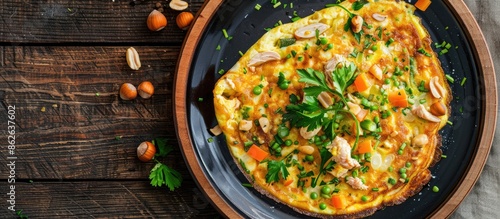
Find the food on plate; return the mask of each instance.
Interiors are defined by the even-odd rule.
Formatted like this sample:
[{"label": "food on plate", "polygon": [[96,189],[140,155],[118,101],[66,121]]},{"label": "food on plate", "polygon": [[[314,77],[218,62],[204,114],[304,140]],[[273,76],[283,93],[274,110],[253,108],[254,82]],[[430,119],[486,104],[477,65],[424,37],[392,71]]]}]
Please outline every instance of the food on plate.
[{"label": "food on plate", "polygon": [[277,26],[266,33],[241,57],[237,63],[218,80],[213,91],[215,111],[219,127],[225,135],[228,147],[237,164],[256,190],[279,202],[283,203],[304,214],[319,217],[360,217],[367,216],[384,207],[399,204],[420,191],[430,181],[431,173],[428,168],[440,159],[441,138],[438,132],[447,123],[450,111],[451,92],[437,56],[432,49],[430,36],[414,12],[415,7],[403,1],[380,0],[376,1],[343,1],[292,23]]}]

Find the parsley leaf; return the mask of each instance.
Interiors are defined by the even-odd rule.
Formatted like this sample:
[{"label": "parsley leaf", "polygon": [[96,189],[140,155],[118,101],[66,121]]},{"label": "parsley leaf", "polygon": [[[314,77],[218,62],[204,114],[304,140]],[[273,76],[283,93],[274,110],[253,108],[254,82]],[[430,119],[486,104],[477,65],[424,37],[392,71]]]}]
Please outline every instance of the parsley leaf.
[{"label": "parsley leaf", "polygon": [[279,182],[280,178],[280,172],[282,178],[285,179],[288,177],[289,173],[285,164],[282,160],[278,161],[273,160],[269,160],[267,166],[268,172],[265,177],[266,177],[266,183],[277,182]]},{"label": "parsley leaf", "polygon": [[152,143],[157,147],[159,151],[155,154],[155,157],[164,157],[170,153],[173,149],[173,147],[169,145],[167,145],[167,140],[164,138],[155,138]]},{"label": "parsley leaf", "polygon": [[319,149],[321,160],[321,161],[319,173],[317,177],[313,178],[313,179],[311,182],[311,187],[314,188],[316,187],[318,179],[319,179],[321,175],[326,173],[326,170],[331,168],[332,165],[333,167],[333,163],[330,162],[329,164],[325,166],[326,162],[330,160],[333,155],[332,154],[327,148],[323,147]]},{"label": "parsley leaf", "polygon": [[318,86],[324,90],[322,91],[325,91],[330,90],[327,84],[325,76],[323,72],[317,71],[311,68],[306,68],[308,69],[298,69],[297,72],[301,78],[300,77],[299,82],[307,83],[308,84]]},{"label": "parsley leaf", "polygon": [[339,94],[343,97],[343,93],[347,88],[349,86],[354,82],[355,78],[355,73],[357,68],[353,63],[349,62],[346,62],[342,67],[338,68],[332,72],[333,83],[335,90]]},{"label": "parsley leaf", "polygon": [[295,105],[291,104],[286,107],[287,112],[283,116],[283,121],[290,121],[290,124],[295,127],[308,127],[308,131],[314,130],[321,125],[324,117],[325,112],[319,105],[318,101],[312,96],[305,96],[304,102],[300,104]]},{"label": "parsley leaf", "polygon": [[361,9],[364,5],[368,3],[368,0],[357,0],[359,1],[355,1],[352,5],[353,10],[357,11]]},{"label": "parsley leaf", "polygon": [[161,187],[162,185],[166,185],[169,187],[170,191],[174,191],[176,187],[177,188],[180,187],[182,181],[182,177],[180,173],[173,169],[159,162],[157,162],[157,163],[153,168],[150,173],[149,178],[151,181],[151,185],[155,187]]}]

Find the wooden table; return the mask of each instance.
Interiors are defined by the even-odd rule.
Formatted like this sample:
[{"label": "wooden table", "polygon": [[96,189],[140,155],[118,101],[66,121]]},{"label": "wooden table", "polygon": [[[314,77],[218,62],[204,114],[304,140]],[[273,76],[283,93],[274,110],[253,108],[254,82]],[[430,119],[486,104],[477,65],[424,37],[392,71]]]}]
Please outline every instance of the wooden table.
[{"label": "wooden table", "polygon": [[[15,209],[32,218],[40,217],[49,218],[96,217],[173,217],[177,218],[220,217],[218,213],[204,197],[191,176],[181,154],[176,137],[173,117],[172,100],[173,79],[180,49],[186,33],[176,26],[175,16],[180,13],[167,7],[164,13],[168,20],[167,28],[158,32],[148,31],[146,24],[147,15],[155,8],[155,1],[110,0],[94,1],[70,1],[66,0],[36,1],[2,0],[0,4],[0,101],[1,146],[0,155],[0,190],[3,195],[0,210],[0,217],[15,216],[16,212],[10,211],[8,202],[11,185],[15,186]],[[175,149],[163,162],[182,173],[184,180],[180,188],[171,193],[166,187],[156,188],[149,185],[148,175],[154,163],[143,163],[136,157],[136,148],[142,141],[151,140],[158,137],[167,138]],[[121,100],[118,95],[119,86],[126,81],[137,86],[143,80],[150,80],[157,90],[151,99]],[[126,49],[132,46],[138,50],[143,67],[138,71],[130,70],[125,58]],[[10,156],[7,146],[9,121],[15,123],[15,154]],[[187,10],[196,13],[203,4],[203,0],[191,0]],[[10,168],[6,165],[15,160],[15,182],[9,183]],[[9,120],[8,110],[15,106],[15,120]]]}]

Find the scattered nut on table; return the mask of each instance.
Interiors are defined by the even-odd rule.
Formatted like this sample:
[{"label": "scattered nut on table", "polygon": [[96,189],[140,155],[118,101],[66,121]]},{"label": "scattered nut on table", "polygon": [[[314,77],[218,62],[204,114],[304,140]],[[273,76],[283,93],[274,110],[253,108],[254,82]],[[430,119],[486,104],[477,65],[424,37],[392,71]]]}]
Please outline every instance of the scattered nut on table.
[{"label": "scattered nut on table", "polygon": [[193,14],[190,12],[181,12],[178,16],[177,14],[176,21],[177,25],[180,29],[184,30],[188,29],[188,28],[192,22],[194,18]]},{"label": "scattered nut on table", "polygon": [[136,98],[137,96],[137,90],[135,86],[129,83],[125,83],[121,85],[119,93],[121,99],[126,100],[132,100]]},{"label": "scattered nut on table", "polygon": [[152,83],[148,81],[144,81],[140,83],[137,89],[138,91],[138,93],[142,98],[147,99],[151,97],[153,95],[154,91],[154,87]]},{"label": "scattered nut on table", "polygon": [[126,56],[127,63],[131,69],[136,70],[140,70],[138,69],[142,66],[141,65],[140,59],[138,53],[135,49],[136,48],[131,47],[127,49]]},{"label": "scattered nut on table", "polygon": [[169,4],[170,8],[172,8],[174,10],[181,11],[187,9],[188,5],[188,3],[184,1],[180,0],[172,0]]},{"label": "scattered nut on table", "polygon": [[157,10],[153,10],[149,15],[147,21],[147,27],[152,31],[157,31],[161,30],[166,27],[167,23],[167,19],[166,18],[161,12]]},{"label": "scattered nut on table", "polygon": [[147,162],[151,160],[154,156],[156,152],[156,148],[155,145],[148,141],[144,141],[146,142],[142,142],[137,148],[137,155],[140,161]]}]

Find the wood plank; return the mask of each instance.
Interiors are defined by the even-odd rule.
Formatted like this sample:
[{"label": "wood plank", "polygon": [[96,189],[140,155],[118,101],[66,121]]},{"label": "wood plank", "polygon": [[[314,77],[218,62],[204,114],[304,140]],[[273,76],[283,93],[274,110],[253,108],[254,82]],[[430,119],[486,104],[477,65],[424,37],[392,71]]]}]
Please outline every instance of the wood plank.
[{"label": "wood plank", "polygon": [[[15,211],[20,210],[30,218],[101,218],[105,217],[124,218],[194,218],[198,217],[207,218],[215,218],[220,217],[219,213],[215,210],[192,181],[183,182],[182,188],[172,192],[165,188],[155,188],[150,186],[147,181],[98,181],[76,182],[40,182],[34,181],[33,183],[25,182],[15,182],[15,189]],[[12,216],[14,219],[15,213],[6,208],[11,205],[7,203],[0,208],[0,214],[4,217]],[[11,186],[5,181],[1,181],[0,186],[4,192]]]},{"label": "wood plank", "polygon": [[[14,0],[0,2],[0,42],[17,44],[22,43],[106,43],[144,43],[148,44],[159,43],[182,43],[185,33],[175,25],[175,16],[180,13],[167,7],[164,12],[168,21],[167,27],[163,30],[158,32],[152,32],[147,29],[146,22],[147,17],[154,8],[157,1],[111,1],[69,1],[63,0],[41,1],[27,1]],[[191,0],[189,8],[185,10],[196,13],[203,4],[203,0]],[[138,4],[131,4],[133,2]]]},{"label": "wood plank", "polygon": [[[176,148],[169,160],[173,166],[180,165],[185,174],[187,171],[175,139],[175,128],[172,116],[172,84],[179,47],[157,47],[153,46],[137,47],[143,66],[139,71],[132,71],[125,62],[126,47],[29,47],[15,46],[1,48],[3,58],[0,70],[0,98],[4,104],[0,110],[1,115],[7,115],[6,106],[16,106],[16,149],[18,157],[18,177],[29,179],[111,179],[115,178],[126,179],[146,179],[151,164],[142,164],[136,157],[135,151],[140,142],[158,137],[172,138],[171,144]],[[155,86],[155,93],[151,99],[146,100],[139,98],[132,101],[123,101],[118,96],[120,83],[129,82],[137,85],[144,80],[150,80]],[[7,116],[0,116],[0,124],[7,124]],[[6,156],[0,156],[0,166],[7,163]],[[1,135],[0,139],[5,142],[8,135]],[[121,136],[121,140],[115,140],[116,136]]]}]

